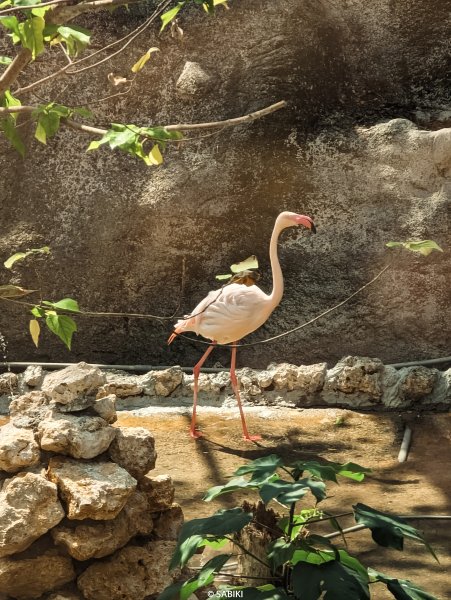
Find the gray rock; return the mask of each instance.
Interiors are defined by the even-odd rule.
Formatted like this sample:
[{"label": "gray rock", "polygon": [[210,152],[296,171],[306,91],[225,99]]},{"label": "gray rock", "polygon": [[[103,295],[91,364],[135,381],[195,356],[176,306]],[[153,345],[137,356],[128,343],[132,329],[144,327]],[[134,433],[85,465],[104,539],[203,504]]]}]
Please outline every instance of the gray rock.
[{"label": "gray rock", "polygon": [[183,373],[180,367],[172,367],[168,369],[153,372],[154,390],[155,395],[166,397],[173,393],[176,388],[181,385],[183,378]]},{"label": "gray rock", "polygon": [[119,398],[126,398],[132,396],[140,395],[143,391],[143,386],[138,383],[135,377],[125,375],[107,374],[107,382],[99,390],[97,394],[98,399],[106,397],[110,395],[114,395]]},{"label": "gray rock", "polygon": [[110,394],[110,395],[97,399],[96,400],[92,407],[95,412],[108,423],[112,424],[117,421],[116,404],[116,400],[117,398],[115,394]]},{"label": "gray rock", "polygon": [[24,429],[16,428],[12,423],[8,423],[0,428],[0,469],[11,473],[19,471],[21,468],[36,465],[40,460],[40,451],[39,446],[34,438],[33,432],[29,429]]},{"label": "gray rock", "polygon": [[56,485],[43,477],[32,473],[23,473],[5,481],[0,494],[0,557],[11,555],[26,549],[33,542],[61,521],[64,516],[64,512],[58,498]]},{"label": "gray rock", "polygon": [[84,362],[79,363],[46,375],[42,384],[42,390],[46,392],[57,402],[62,404],[66,404],[70,403],[81,396],[91,394],[105,382],[105,375],[97,368],[91,366]]},{"label": "gray rock", "polygon": [[199,63],[190,61],[187,61],[184,65],[183,69],[176,83],[177,94],[184,99],[189,99],[197,97],[211,89],[215,84],[215,78],[205,71]]},{"label": "gray rock", "polygon": [[159,593],[179,575],[179,570],[168,573],[168,566],[175,548],[176,542],[160,541],[154,541],[142,546],[128,546],[117,552],[109,559],[89,566],[78,578],[78,586],[87,600],[144,600],[147,596]]},{"label": "gray rock", "polygon": [[43,380],[44,376],[44,372],[42,367],[38,365],[34,366],[28,366],[23,374],[23,382],[29,387],[36,387],[40,386]]},{"label": "gray rock", "polygon": [[288,391],[299,390],[304,395],[313,394],[320,391],[324,384],[326,375],[327,367],[326,363],[302,366],[297,366],[286,363],[282,363],[274,366],[272,378],[275,389],[284,389]]},{"label": "gray rock", "polygon": [[107,462],[95,462],[85,463],[62,457],[54,457],[49,460],[48,476],[51,481],[57,484],[59,493],[65,505],[67,517],[70,519],[79,520],[87,519],[102,520],[114,519],[124,507],[129,497],[137,486],[137,482],[130,474],[115,463]]},{"label": "gray rock", "polygon": [[383,392],[382,385],[384,366],[380,360],[364,357],[348,356],[339,361],[333,369],[327,371],[326,378],[321,396],[326,403],[331,404],[346,404],[357,407],[366,407],[381,402]]},{"label": "gray rock", "polygon": [[17,388],[18,384],[18,378],[16,374],[11,372],[7,372],[0,375],[0,394],[11,394]]},{"label": "gray rock", "polygon": [[70,557],[57,555],[53,552],[49,552],[37,557],[20,559],[14,558],[6,558],[0,559],[0,592],[4,592],[17,600],[30,600],[40,598],[43,593],[51,591],[75,579],[76,575]]},{"label": "gray rock", "polygon": [[31,391],[13,400],[10,405],[10,421],[14,426],[22,428],[29,428],[36,431],[41,421],[47,417],[51,410],[53,404],[45,392],[41,391]]},{"label": "gray rock", "polygon": [[76,416],[69,414],[63,414],[53,411],[52,415],[47,417],[38,425],[37,434],[41,448],[45,450],[68,455],[77,458],[91,459],[107,450],[116,435],[116,430],[100,417],[84,416]]},{"label": "gray rock", "polygon": [[128,471],[131,475],[137,479],[141,478],[150,470],[154,468],[157,456],[155,449],[155,441],[153,436],[147,429],[138,427],[118,427],[116,430],[116,435],[109,449],[109,454],[112,460]]}]

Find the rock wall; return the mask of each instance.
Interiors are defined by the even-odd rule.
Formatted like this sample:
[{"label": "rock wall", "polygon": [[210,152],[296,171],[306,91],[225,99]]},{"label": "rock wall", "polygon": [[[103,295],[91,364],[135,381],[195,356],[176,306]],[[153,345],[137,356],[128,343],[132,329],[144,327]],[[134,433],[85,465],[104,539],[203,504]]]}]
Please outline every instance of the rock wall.
[{"label": "rock wall", "polygon": [[[124,74],[150,44],[161,47],[140,77],[132,95],[94,106],[94,122],[105,127],[109,122],[155,123],[212,121],[248,113],[280,99],[288,100],[288,108],[256,122],[169,151],[164,166],[153,170],[124,154],[103,150],[86,154],[87,139],[64,130],[44,148],[33,140],[33,131],[23,127],[31,151],[23,161],[2,143],[0,150],[0,259],[16,250],[50,244],[52,256],[37,262],[38,277],[30,264],[18,263],[13,280],[34,288],[44,287],[46,298],[76,297],[86,310],[171,314],[188,312],[216,284],[214,276],[254,252],[261,262],[264,290],[272,286],[266,249],[276,214],[286,209],[313,215],[319,228],[315,237],[293,232],[283,234],[279,249],[287,286],[282,304],[254,339],[264,338],[299,324],[341,300],[374,276],[390,258],[384,242],[411,238],[436,240],[445,250],[450,247],[449,212],[451,129],[447,129],[450,103],[447,66],[450,0],[417,0],[396,4],[389,0],[303,1],[237,0],[213,19],[194,9],[180,21],[186,35],[179,41],[153,30],[134,47],[98,69],[40,90],[42,96],[77,104],[110,94],[107,73]],[[332,315],[297,334],[274,343],[242,350],[241,364],[260,368],[272,361],[304,362],[333,361],[346,354],[380,356],[385,362],[429,358],[449,353],[450,322],[445,311],[450,301],[450,252],[427,258],[395,254],[393,267],[377,284]],[[27,334],[28,315],[18,307],[1,307],[0,330],[7,338],[9,360],[72,361],[143,364],[194,364],[203,348],[185,340],[165,346],[171,325],[136,319],[80,319],[71,355],[48,333],[37,351]],[[91,16],[81,23],[95,31],[94,43],[110,42],[142,22],[144,9]],[[44,75],[50,67],[39,60],[31,69],[30,80]],[[186,261],[186,284],[181,296],[182,259]],[[215,354],[224,365],[229,353],[219,349]]]},{"label": "rock wall", "polygon": [[[326,363],[299,366],[287,363],[271,364],[264,370],[245,368],[237,370],[243,404],[248,405],[279,406],[296,408],[333,406],[376,411],[389,410],[412,410],[416,411],[449,410],[451,403],[451,369],[444,371],[418,366],[396,369],[375,358],[347,356],[329,370]],[[108,421],[112,399],[119,410],[130,410],[148,407],[175,409],[192,406],[193,375],[184,373],[179,366],[132,376],[124,371],[104,371],[104,385],[98,388],[95,409],[102,419]],[[6,414],[10,400],[19,394],[39,394],[48,392],[49,382],[61,379],[62,370],[47,374],[39,367],[39,378],[36,377],[36,368],[29,368],[19,375],[5,374],[0,377],[0,384],[8,384],[9,392],[0,397],[0,413]],[[41,444],[50,438],[48,449],[59,450],[52,439],[62,426],[71,431],[73,426],[83,430],[90,428],[90,447],[87,452],[97,454],[101,446],[110,444],[109,429],[63,414],[50,422],[40,424]],[[221,371],[214,373],[201,373],[199,380],[199,406],[235,407],[236,403],[228,372]],[[133,447],[127,439],[122,442],[122,434],[117,434],[109,450],[113,457],[118,444]],[[71,443],[71,454],[86,458],[76,438]],[[84,363],[69,369],[89,368]],[[81,411],[85,405],[78,402],[76,408]],[[133,444],[145,446],[144,442],[139,439]],[[54,398],[58,393],[50,382]],[[16,444],[20,446],[22,440],[18,438]],[[133,466],[127,469],[133,474]],[[21,460],[19,452],[17,460]]]},{"label": "rock wall", "polygon": [[174,487],[169,476],[151,476],[157,458],[153,436],[144,428],[111,426],[116,421],[115,396],[98,394],[98,388],[105,383],[105,376],[98,370],[83,363],[45,376],[39,389],[17,396],[10,405],[10,422],[0,428],[0,598],[7,600],[141,600],[162,591],[179,573],[167,571],[183,519],[182,509],[174,502]]}]

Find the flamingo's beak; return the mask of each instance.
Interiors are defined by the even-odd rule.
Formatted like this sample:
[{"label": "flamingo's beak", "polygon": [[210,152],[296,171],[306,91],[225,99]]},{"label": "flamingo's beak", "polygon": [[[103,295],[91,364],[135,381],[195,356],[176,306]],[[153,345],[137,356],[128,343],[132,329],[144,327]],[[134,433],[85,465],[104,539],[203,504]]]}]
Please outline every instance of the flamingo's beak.
[{"label": "flamingo's beak", "polygon": [[311,226],[310,230],[313,231],[311,232],[315,234],[317,233],[316,228],[314,223],[312,221]]}]

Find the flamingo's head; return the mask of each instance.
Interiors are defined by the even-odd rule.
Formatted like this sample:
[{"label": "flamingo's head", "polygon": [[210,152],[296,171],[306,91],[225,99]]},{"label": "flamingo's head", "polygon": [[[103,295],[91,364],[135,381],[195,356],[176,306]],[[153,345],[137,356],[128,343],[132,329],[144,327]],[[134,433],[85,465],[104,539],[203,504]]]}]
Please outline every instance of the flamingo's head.
[{"label": "flamingo's head", "polygon": [[297,226],[301,225],[305,227],[314,233],[316,233],[316,228],[314,224],[313,219],[308,216],[295,213],[291,212],[284,212],[279,215],[284,227]]}]

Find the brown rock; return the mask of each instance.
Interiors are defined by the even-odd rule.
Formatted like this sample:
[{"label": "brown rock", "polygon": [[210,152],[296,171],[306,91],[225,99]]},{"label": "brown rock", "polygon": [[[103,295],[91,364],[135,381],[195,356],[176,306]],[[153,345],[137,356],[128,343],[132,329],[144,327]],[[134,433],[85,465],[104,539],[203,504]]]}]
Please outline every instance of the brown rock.
[{"label": "brown rock", "polygon": [[49,460],[48,476],[50,480],[57,484],[60,495],[64,502],[68,519],[80,520],[90,518],[96,520],[106,520],[115,518],[124,507],[129,497],[136,487],[137,482],[128,472],[113,462],[80,462],[72,459],[60,457],[54,457]]},{"label": "brown rock", "polygon": [[23,467],[35,465],[40,462],[40,450],[38,445],[34,438],[33,432],[29,429],[24,429],[16,428],[13,424],[9,423],[0,428],[0,469],[11,473],[19,471]]},{"label": "brown rock", "polygon": [[97,368],[91,366],[84,362],[81,362],[45,376],[42,386],[42,390],[46,392],[57,402],[64,404],[69,403],[81,396],[91,394],[100,386],[105,382],[105,375]]},{"label": "brown rock", "polygon": [[44,372],[41,366],[37,365],[35,366],[31,365],[26,368],[23,374],[23,382],[29,387],[36,387],[40,385],[42,381],[44,376]]},{"label": "brown rock", "polygon": [[58,499],[56,485],[39,475],[32,473],[23,473],[5,481],[0,494],[0,557],[7,556],[24,550],[34,541],[60,522],[64,516],[64,511]]},{"label": "brown rock", "polygon": [[116,404],[116,394],[110,394],[104,397],[96,399],[96,400],[92,407],[95,412],[106,421],[111,424],[117,421]]},{"label": "brown rock", "polygon": [[152,476],[148,474],[138,480],[138,488],[146,494],[148,501],[150,511],[155,512],[167,509],[171,507],[174,500],[175,489],[171,476],[164,474],[165,475]]},{"label": "brown rock", "polygon": [[324,384],[327,368],[326,363],[322,363],[311,365],[296,366],[288,363],[282,363],[275,366],[273,377],[273,381],[276,389],[299,390],[306,395],[320,391]]},{"label": "brown rock", "polygon": [[37,432],[42,450],[45,450],[65,454],[78,458],[90,459],[106,451],[116,434],[115,429],[108,425],[106,421],[100,417],[82,416],[76,416],[69,414],[64,415],[54,412],[39,424]]},{"label": "brown rock", "polygon": [[154,468],[157,455],[155,451],[155,441],[153,436],[147,429],[139,427],[120,427],[116,429],[116,436],[109,448],[109,454],[112,460],[124,468],[137,479],[141,478],[150,470]]},{"label": "brown rock", "polygon": [[155,395],[166,397],[170,395],[183,381],[183,373],[180,367],[172,367],[167,369],[153,372],[154,390]]},{"label": "brown rock", "polygon": [[18,559],[12,558],[6,558],[0,559],[0,591],[18,600],[38,599],[43,593],[51,591],[75,579],[75,574],[70,557],[60,556],[50,552],[35,558]]},{"label": "brown rock", "polygon": [[71,556],[80,561],[92,558],[101,558],[111,554],[123,546],[133,537],[137,534],[146,535],[150,534],[153,528],[153,520],[149,510],[146,497],[143,493],[134,491],[131,495],[123,509],[115,519],[93,523],[89,523],[73,526],[68,523],[61,524],[51,530],[51,534],[56,544],[63,546]]},{"label": "brown rock", "polygon": [[169,509],[161,512],[154,516],[154,534],[161,540],[177,540],[182,526],[184,522],[184,517],[182,509],[180,505],[175,502]]},{"label": "brown rock", "polygon": [[324,387],[325,391],[335,391],[349,394],[362,393],[375,400],[381,399],[382,391],[381,377],[384,367],[381,360],[364,357],[358,357],[348,356],[337,363],[335,367],[327,372],[326,382]]},{"label": "brown rock", "polygon": [[177,572],[168,573],[168,566],[176,545],[175,542],[159,541],[154,541],[142,547],[129,546],[120,550],[108,560],[94,564],[87,568],[78,579],[78,586],[87,600],[144,600],[146,596],[156,594],[162,591],[165,587],[173,582],[173,578],[177,576]]},{"label": "brown rock", "polygon": [[18,378],[16,374],[11,372],[7,372],[0,375],[0,394],[9,394],[17,388],[18,382]]},{"label": "brown rock", "polygon": [[403,398],[407,400],[418,400],[432,393],[435,383],[437,379],[438,371],[420,366],[401,369],[399,372],[401,382],[399,390]]}]

